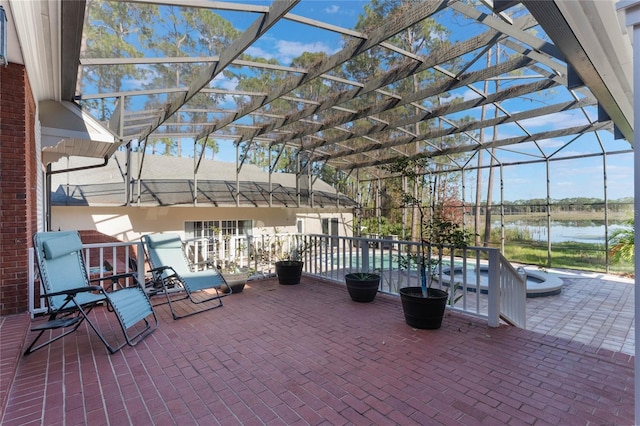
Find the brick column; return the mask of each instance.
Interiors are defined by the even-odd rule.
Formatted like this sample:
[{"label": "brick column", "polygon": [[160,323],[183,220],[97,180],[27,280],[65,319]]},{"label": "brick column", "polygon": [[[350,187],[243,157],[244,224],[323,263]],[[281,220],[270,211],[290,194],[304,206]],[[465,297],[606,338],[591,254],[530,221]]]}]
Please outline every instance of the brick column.
[{"label": "brick column", "polygon": [[0,315],[7,315],[28,311],[28,248],[32,246],[31,237],[37,228],[37,156],[35,140],[35,125],[36,107],[24,66],[17,64],[10,64],[6,67],[0,67]]}]

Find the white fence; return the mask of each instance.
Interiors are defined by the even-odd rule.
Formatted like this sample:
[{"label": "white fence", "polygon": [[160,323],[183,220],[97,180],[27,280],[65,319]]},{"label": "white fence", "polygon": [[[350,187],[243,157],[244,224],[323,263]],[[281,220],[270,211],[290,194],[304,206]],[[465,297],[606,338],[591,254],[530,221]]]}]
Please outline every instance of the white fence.
[{"label": "white fence", "polygon": [[[501,316],[510,323],[524,328],[526,313],[526,281],[495,248],[471,247],[455,251],[448,247],[442,247],[432,260],[437,266],[434,270],[432,286],[448,291],[449,297],[448,309],[462,312],[487,319],[489,326],[497,327]],[[420,286],[419,260],[420,256],[409,255],[418,251],[420,243],[383,239],[334,237],[323,235],[302,235],[307,248],[304,256],[305,264],[303,272],[338,282],[344,282],[344,275],[351,272],[366,271],[379,273],[382,277],[380,291],[391,294],[398,294],[399,288],[410,286]]]},{"label": "white fence", "polygon": [[[411,255],[419,250],[418,243],[395,240],[348,237],[335,237],[324,235],[277,234],[252,237],[233,237],[218,241],[207,239],[186,240],[185,247],[188,255],[193,261],[212,260],[225,269],[245,268],[253,279],[275,276],[275,261],[285,258],[292,252],[298,252],[304,263],[304,273],[343,283],[345,273],[366,271],[379,273],[382,277],[379,291],[390,294],[398,294],[398,290],[403,287],[420,285],[419,256]],[[512,267],[496,248],[470,247],[455,252],[444,246],[435,257],[437,266],[434,270],[432,286],[449,292],[449,309],[485,318],[489,326],[497,327],[500,318],[523,329],[526,323],[526,278]],[[88,244],[84,246],[86,263],[91,266],[88,271],[92,277],[102,277],[117,273],[129,272],[133,269],[128,260],[133,257],[133,246],[137,253],[143,253],[142,242],[122,243]],[[46,311],[44,304],[35,297],[36,274],[32,273],[30,280],[30,311],[32,315]],[[137,256],[136,270],[145,271],[145,265],[143,256]],[[35,266],[31,252],[31,264]]]},{"label": "white fence", "polygon": [[526,328],[526,311],[522,307],[523,300],[526,300],[526,273],[523,268],[516,269],[502,256],[499,257],[500,273],[500,306],[501,318],[507,322],[522,328]]}]

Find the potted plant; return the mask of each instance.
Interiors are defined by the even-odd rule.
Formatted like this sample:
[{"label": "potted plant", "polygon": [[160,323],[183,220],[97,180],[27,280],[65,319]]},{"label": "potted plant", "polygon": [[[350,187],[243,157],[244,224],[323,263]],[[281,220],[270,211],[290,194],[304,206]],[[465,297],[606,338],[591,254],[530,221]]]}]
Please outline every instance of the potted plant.
[{"label": "potted plant", "polygon": [[437,329],[441,327],[445,311],[448,298],[448,292],[440,289],[430,288],[433,281],[433,271],[437,266],[433,265],[429,268],[430,274],[426,274],[426,268],[420,267],[420,272],[421,286],[413,286],[401,288],[399,290],[405,321],[410,327],[421,329]]},{"label": "potted plant", "polygon": [[[468,236],[457,224],[443,218],[442,212],[435,212],[428,223],[422,226],[427,229],[429,239],[422,239],[420,246],[420,252],[417,258],[421,286],[401,288],[399,291],[402,303],[406,323],[414,328],[425,329],[437,329],[441,326],[447,303],[450,298],[448,291],[431,287],[439,268],[442,266],[443,247],[449,247],[454,250],[466,247]],[[435,246],[437,253],[432,253]]]},{"label": "potted plant", "polygon": [[292,285],[299,284],[301,279],[302,271],[304,264],[302,257],[307,248],[306,242],[302,241],[297,236],[296,243],[291,250],[282,254],[282,258],[275,263],[276,273],[279,283],[285,285]]},{"label": "potted plant", "polygon": [[[399,289],[406,324],[419,329],[437,329],[441,326],[449,296],[448,291],[431,287],[437,270],[442,264],[442,255],[444,246],[449,246],[454,249],[466,247],[468,236],[458,225],[446,218],[443,209],[438,207],[433,203],[425,207],[417,196],[406,192],[401,195],[404,206],[414,206],[419,213],[420,241],[418,252],[408,256],[414,258],[418,266],[420,286],[412,286]],[[414,179],[416,184],[418,179],[424,176],[423,171],[428,164],[429,159],[425,157],[414,159],[403,159],[386,166],[389,171],[403,174]],[[430,215],[425,220],[425,208],[430,209]],[[433,251],[434,247],[438,249],[434,257]]]},{"label": "potted plant", "polygon": [[217,268],[223,277],[226,283],[221,286],[221,291],[226,294],[229,293],[238,293],[242,292],[249,277],[249,269],[241,267],[234,261],[219,261],[217,264]]},{"label": "potted plant", "polygon": [[369,302],[373,301],[377,294],[379,287],[381,276],[375,273],[361,272],[357,272],[355,273],[350,273],[345,275],[346,286],[351,299],[356,302]]}]

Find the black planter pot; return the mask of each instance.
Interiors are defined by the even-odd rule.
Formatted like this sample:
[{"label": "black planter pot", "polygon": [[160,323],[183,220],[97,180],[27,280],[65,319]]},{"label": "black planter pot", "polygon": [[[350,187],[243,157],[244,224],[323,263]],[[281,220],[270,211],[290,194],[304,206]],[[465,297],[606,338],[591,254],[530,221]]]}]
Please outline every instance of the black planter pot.
[{"label": "black planter pot", "polygon": [[345,274],[346,287],[351,298],[354,302],[369,302],[373,301],[378,291],[380,280],[380,276],[376,274],[367,274],[366,279],[356,273]]},{"label": "black planter pot", "polygon": [[246,273],[242,274],[231,274],[225,275],[226,284],[223,284],[220,288],[222,292],[226,294],[230,292],[230,288],[232,294],[238,293],[242,292],[244,288],[247,281],[247,277]]},{"label": "black planter pot", "polygon": [[301,261],[278,261],[275,265],[276,269],[276,273],[278,278],[279,283],[285,285],[290,285],[299,284],[301,279],[302,271],[304,263]]},{"label": "black planter pot", "polygon": [[406,287],[399,290],[406,323],[410,326],[419,329],[437,329],[441,327],[442,322],[448,298],[447,292],[437,289],[428,289],[429,298],[423,296],[421,287]]}]

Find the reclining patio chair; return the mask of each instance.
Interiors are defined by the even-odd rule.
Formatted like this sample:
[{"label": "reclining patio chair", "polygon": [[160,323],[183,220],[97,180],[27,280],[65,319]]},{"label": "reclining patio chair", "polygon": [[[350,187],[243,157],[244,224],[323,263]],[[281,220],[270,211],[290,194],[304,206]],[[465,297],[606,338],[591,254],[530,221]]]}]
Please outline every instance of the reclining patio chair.
[{"label": "reclining patio chair", "polygon": [[[152,269],[154,288],[161,287],[169,305],[173,318],[177,319],[213,309],[223,306],[221,290],[228,287],[224,278],[215,268],[196,270],[197,264],[192,264],[188,259],[185,253],[182,240],[178,234],[168,233],[166,234],[158,234],[146,235],[142,237],[147,254],[147,259]],[[175,310],[172,302],[177,301],[170,295],[181,289],[186,293],[182,299],[188,299],[194,304],[201,304],[207,302],[214,302],[201,309],[180,315]],[[213,294],[202,297],[194,297],[205,293],[209,290],[213,290]]]},{"label": "reclining patio chair", "polygon": [[[157,317],[146,294],[140,285],[135,274],[120,274],[107,276],[90,280],[87,271],[82,251],[82,244],[78,231],[64,231],[60,232],[44,232],[36,233],[33,238],[36,258],[41,284],[44,292],[40,297],[48,299],[48,322],[36,325],[30,330],[40,331],[23,355],[29,354],[77,330],[83,321],[87,322],[110,352],[115,353],[125,345],[135,346],[158,327]],[[95,323],[89,317],[89,312],[99,304],[105,304],[109,311],[114,312],[124,335],[124,342],[114,346],[107,341]],[[35,346],[46,331],[66,328],[46,341]],[[122,288],[122,281],[128,278],[133,285]],[[93,284],[109,280],[111,284],[105,287]]]}]

